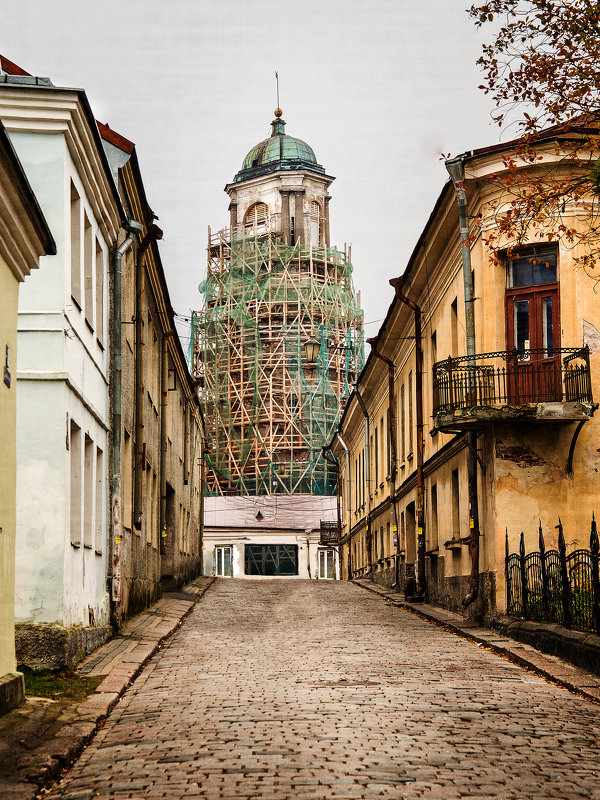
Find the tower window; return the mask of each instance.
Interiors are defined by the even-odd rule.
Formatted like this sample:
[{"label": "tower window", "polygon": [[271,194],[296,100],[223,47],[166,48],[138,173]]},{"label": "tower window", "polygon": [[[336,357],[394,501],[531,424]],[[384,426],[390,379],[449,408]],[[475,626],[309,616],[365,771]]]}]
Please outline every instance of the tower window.
[{"label": "tower window", "polygon": [[249,235],[258,235],[267,232],[268,211],[268,207],[265,203],[257,202],[248,209],[244,217],[244,223],[245,233]]},{"label": "tower window", "polygon": [[316,201],[312,201],[310,205],[310,241],[313,246],[319,246],[321,239],[321,211],[319,203]]}]

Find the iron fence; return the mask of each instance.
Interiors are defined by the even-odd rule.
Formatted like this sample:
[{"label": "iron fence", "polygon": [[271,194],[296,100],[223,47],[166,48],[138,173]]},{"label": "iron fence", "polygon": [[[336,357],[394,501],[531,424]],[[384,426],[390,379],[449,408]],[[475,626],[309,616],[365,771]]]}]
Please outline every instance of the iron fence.
[{"label": "iron fence", "polygon": [[590,550],[578,549],[567,555],[562,523],[558,524],[558,550],[546,550],[541,524],[539,528],[539,551],[525,554],[524,532],[520,534],[519,553],[509,554],[508,532],[506,536],[505,564],[507,599],[507,611],[509,615],[535,621],[556,623],[576,630],[600,633],[600,604],[599,541],[595,519],[592,515],[590,538]]},{"label": "iron fence", "polygon": [[534,348],[523,350],[500,351],[454,358],[450,357],[433,365],[433,414],[467,408],[530,404],[544,402],[592,402],[589,357],[589,347],[580,348]]}]

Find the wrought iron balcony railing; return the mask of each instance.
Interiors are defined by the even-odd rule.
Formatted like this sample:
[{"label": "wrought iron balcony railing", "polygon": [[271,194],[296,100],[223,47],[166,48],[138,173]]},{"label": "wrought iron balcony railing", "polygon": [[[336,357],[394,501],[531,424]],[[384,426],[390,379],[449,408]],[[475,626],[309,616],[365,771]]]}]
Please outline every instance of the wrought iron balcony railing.
[{"label": "wrought iron balcony railing", "polygon": [[472,409],[484,409],[521,406],[543,403],[593,403],[590,375],[589,350],[588,346],[581,348],[553,348],[504,351],[451,358],[436,363],[433,367],[433,416]]}]

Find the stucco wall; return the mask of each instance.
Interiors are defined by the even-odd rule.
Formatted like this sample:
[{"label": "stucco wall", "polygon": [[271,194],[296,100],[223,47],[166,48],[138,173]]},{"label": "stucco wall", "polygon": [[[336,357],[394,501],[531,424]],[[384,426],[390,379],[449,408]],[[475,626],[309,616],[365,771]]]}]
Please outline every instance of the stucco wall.
[{"label": "stucco wall", "polygon": [[[0,439],[2,443],[0,447],[0,677],[16,669],[14,641],[14,577],[16,505],[16,369],[18,281],[0,255]],[[4,366],[7,345],[9,349],[9,366],[11,373],[11,386],[7,386],[4,381]]]}]

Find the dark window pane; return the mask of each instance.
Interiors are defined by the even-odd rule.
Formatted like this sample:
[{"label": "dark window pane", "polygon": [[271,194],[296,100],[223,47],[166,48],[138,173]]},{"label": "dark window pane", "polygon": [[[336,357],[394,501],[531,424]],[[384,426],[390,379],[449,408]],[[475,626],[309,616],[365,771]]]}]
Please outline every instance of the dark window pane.
[{"label": "dark window pane", "polygon": [[522,256],[510,261],[511,287],[517,287],[557,282],[557,255],[555,249],[547,249],[534,252],[530,251]]},{"label": "dark window pane", "polygon": [[245,545],[245,573],[249,575],[277,576],[298,574],[298,545]]},{"label": "dark window pane", "polygon": [[514,302],[514,340],[516,349],[521,351],[530,349],[529,318],[529,300],[520,300]]}]

